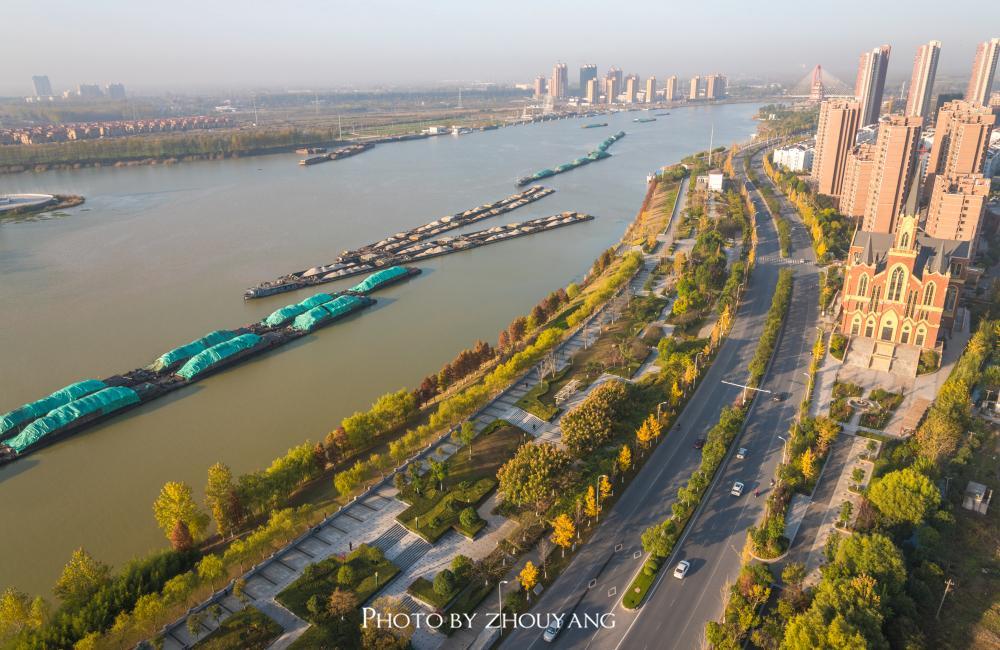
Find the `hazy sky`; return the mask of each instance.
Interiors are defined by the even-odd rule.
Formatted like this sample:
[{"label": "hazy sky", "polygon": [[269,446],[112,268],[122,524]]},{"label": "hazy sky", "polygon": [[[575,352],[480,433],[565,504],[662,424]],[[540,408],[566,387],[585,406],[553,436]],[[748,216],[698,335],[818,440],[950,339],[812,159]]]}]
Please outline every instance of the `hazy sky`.
[{"label": "hazy sky", "polygon": [[32,74],[48,74],[56,91],[82,84],[121,81],[134,92],[262,87],[303,89],[481,80],[502,82],[527,81],[539,73],[549,74],[555,60],[569,63],[571,85],[576,85],[578,65],[593,61],[602,71],[611,65],[645,76],[687,75],[717,71],[733,76],[764,73],[785,79],[805,74],[816,62],[851,84],[859,52],[885,42],[893,46],[890,77],[908,76],[917,44],[934,38],[943,41],[939,74],[968,75],[977,42],[1000,35],[1000,3],[995,0],[906,0],[847,0],[816,2],[805,0],[660,0],[653,2],[597,2],[589,0],[478,1],[326,0],[197,0],[4,0],[0,12],[4,26],[0,38],[0,95],[30,95]]}]

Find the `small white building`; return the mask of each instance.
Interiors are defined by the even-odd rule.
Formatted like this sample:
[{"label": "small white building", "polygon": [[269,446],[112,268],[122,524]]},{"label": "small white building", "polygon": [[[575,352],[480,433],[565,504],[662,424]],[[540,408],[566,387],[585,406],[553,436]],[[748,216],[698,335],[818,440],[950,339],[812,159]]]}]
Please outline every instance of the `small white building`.
[{"label": "small white building", "polygon": [[802,172],[811,170],[814,154],[814,147],[802,143],[774,150],[773,159],[775,164],[791,172]]},{"label": "small white building", "polygon": [[708,172],[708,178],[707,182],[709,190],[719,192],[723,191],[724,181],[724,175],[722,171],[717,169],[713,169]]}]

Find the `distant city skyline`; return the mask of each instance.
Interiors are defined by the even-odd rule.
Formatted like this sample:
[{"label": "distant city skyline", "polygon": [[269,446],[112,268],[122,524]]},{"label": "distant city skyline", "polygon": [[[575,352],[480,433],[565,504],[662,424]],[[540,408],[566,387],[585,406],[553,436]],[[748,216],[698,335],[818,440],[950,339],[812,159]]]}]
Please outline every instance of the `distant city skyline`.
[{"label": "distant city skyline", "polygon": [[[250,88],[319,90],[350,87],[417,86],[470,82],[529,83],[538,74],[549,74],[557,61],[567,63],[573,90],[580,65],[596,63],[600,75],[612,65],[643,78],[691,77],[720,71],[732,80],[752,76],[791,82],[806,75],[816,63],[850,85],[854,79],[858,53],[885,42],[894,50],[887,77],[892,85],[909,78],[916,49],[930,40],[942,41],[938,77],[968,77],[978,43],[995,36],[997,21],[984,20],[989,3],[958,0],[949,5],[949,15],[969,18],[934,21],[898,0],[876,5],[850,0],[828,7],[811,7],[806,17],[799,5],[783,0],[759,7],[748,17],[744,5],[728,0],[706,5],[647,3],[624,10],[612,36],[580,40],[595,12],[607,12],[607,6],[590,1],[543,3],[468,4],[445,0],[426,5],[387,0],[344,6],[305,1],[278,13],[260,3],[219,2],[208,5],[180,0],[164,12],[162,7],[103,0],[81,5],[64,0],[14,1],[4,8],[8,25],[32,25],[31,29],[9,29],[0,43],[0,56],[5,62],[0,91],[5,97],[33,95],[32,76],[48,75],[55,93],[83,84],[120,82],[139,93],[242,90]],[[655,26],[673,23],[684,25],[669,38],[654,38]],[[711,25],[710,33],[696,28]]]}]

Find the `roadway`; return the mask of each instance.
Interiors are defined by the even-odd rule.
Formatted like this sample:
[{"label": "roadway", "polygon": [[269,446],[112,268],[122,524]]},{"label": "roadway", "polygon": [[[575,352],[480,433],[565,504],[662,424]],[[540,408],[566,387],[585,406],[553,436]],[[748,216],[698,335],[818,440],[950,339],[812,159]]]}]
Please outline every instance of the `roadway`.
[{"label": "roadway", "polygon": [[[776,232],[763,201],[758,197],[758,259],[731,332],[680,418],[612,509],[605,516],[591,540],[579,552],[562,576],[542,594],[534,613],[616,614],[614,629],[565,628],[551,646],[570,648],[693,648],[702,646],[704,623],[721,615],[724,590],[738,572],[746,528],[759,521],[771,477],[780,459],[782,443],[778,436],[785,435],[803,394],[812,342],[817,308],[817,273],[807,231],[788,214],[793,228],[791,261],[806,260],[794,265],[780,259]],[[677,491],[700,464],[700,453],[692,445],[717,423],[721,407],[737,400],[741,390],[719,382],[726,380],[741,383],[747,378],[747,366],[758,343],[780,269],[787,265],[796,275],[793,298],[772,367],[766,375],[763,388],[791,394],[785,401],[754,400],[745,429],[731,447],[728,457],[642,606],[637,611],[624,610],[619,601],[644,560],[640,537],[645,528],[668,517]],[[503,646],[518,649],[544,645],[539,630],[525,629],[510,632]],[[673,565],[685,558],[693,564],[685,580],[672,579]],[[736,479],[747,484],[743,497],[731,497],[728,492]],[[751,450],[746,460],[733,461],[735,450],[743,445]],[[764,178],[758,156],[753,160],[759,178]],[[762,496],[752,496],[758,486]]]}]

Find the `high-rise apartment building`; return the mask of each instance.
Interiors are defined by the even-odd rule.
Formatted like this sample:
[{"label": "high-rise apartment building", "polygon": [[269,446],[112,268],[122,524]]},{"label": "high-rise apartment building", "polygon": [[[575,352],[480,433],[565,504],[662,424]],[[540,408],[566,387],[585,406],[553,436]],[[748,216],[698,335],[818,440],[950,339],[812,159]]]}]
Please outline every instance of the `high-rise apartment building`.
[{"label": "high-rise apartment building", "polygon": [[535,79],[534,84],[534,99],[542,99],[547,93],[547,82],[546,77],[542,75],[538,75]]},{"label": "high-rise apartment building", "polygon": [[690,79],[688,98],[690,100],[694,100],[698,99],[699,88],[701,79],[701,77],[696,75]]},{"label": "high-rise apartment building", "polygon": [[867,126],[878,121],[881,109],[887,68],[891,49],[889,45],[884,45],[862,54],[860,58],[854,93],[861,106],[861,113],[859,126]]},{"label": "high-rise apartment building", "polygon": [[604,80],[604,92],[606,97],[606,101],[609,105],[617,102],[618,90],[615,78],[609,74]]},{"label": "high-rise apartment building", "polygon": [[587,81],[585,92],[585,97],[589,104],[598,104],[600,99],[600,88],[598,79],[592,78]]},{"label": "high-rise apartment building", "polygon": [[637,98],[640,80],[637,74],[629,74],[625,80],[625,102],[629,104],[633,104],[637,102]]},{"label": "high-rise apartment building", "polygon": [[105,91],[111,100],[122,100],[126,99],[126,94],[124,85],[120,83],[107,84]]},{"label": "high-rise apartment building", "polygon": [[925,122],[929,119],[930,102],[941,46],[941,41],[933,40],[920,46],[915,57],[905,112],[907,116],[914,116],[923,118]]},{"label": "high-rise apartment building", "polygon": [[960,175],[981,173],[987,155],[990,133],[997,117],[988,107],[964,101],[957,100],[943,104],[938,113],[933,144],[927,166],[927,189],[932,188],[934,175]]},{"label": "high-rise apartment building", "polygon": [[567,92],[568,78],[568,69],[566,63],[558,63],[554,66],[552,76],[549,87],[549,95],[555,99],[560,99],[565,97]]},{"label": "high-rise apartment building", "polygon": [[580,67],[579,76],[579,91],[581,96],[585,96],[587,91],[589,81],[593,79],[597,79],[597,68],[596,64],[585,64]]},{"label": "high-rise apartment building", "polygon": [[77,96],[81,98],[90,99],[102,98],[103,94],[100,88],[97,84],[80,84],[77,89]]},{"label": "high-rise apartment building", "polygon": [[656,80],[655,76],[651,76],[646,80],[644,98],[645,103],[651,103],[655,102],[656,96]]},{"label": "high-rise apartment building", "polygon": [[839,211],[843,214],[853,217],[862,217],[865,212],[875,159],[875,145],[870,143],[863,143],[854,147],[848,155],[839,205]]},{"label": "high-rise apartment building", "polygon": [[965,175],[940,175],[935,178],[925,224],[925,231],[929,236],[942,239],[969,241],[973,252],[990,190],[990,180],[981,174],[967,174]]},{"label": "high-rise apartment building", "polygon": [[974,62],[970,79],[965,96],[965,101],[984,106],[989,98],[1000,53],[1000,38],[993,38],[979,44]]},{"label": "high-rise apartment building", "polygon": [[838,99],[831,99],[822,102],[819,117],[815,152],[811,177],[816,184],[818,193],[835,197],[840,197],[848,155],[854,145],[860,118],[860,102]]},{"label": "high-rise apartment building", "polygon": [[671,75],[666,81],[664,97],[665,101],[670,102],[677,98],[677,83],[678,79],[676,75]]},{"label": "high-rise apartment building", "polygon": [[52,88],[49,79],[46,75],[41,75],[39,76],[33,76],[32,80],[36,97],[49,97],[53,96]]},{"label": "high-rise apartment building", "polygon": [[706,99],[713,100],[723,99],[726,94],[726,76],[719,74],[708,75],[706,79],[706,91],[705,95]]},{"label": "high-rise apartment building", "polygon": [[917,117],[894,115],[879,123],[879,131],[875,146],[875,155],[862,226],[864,231],[888,233],[894,232],[896,224],[911,186],[916,180],[916,169],[922,119]]}]

